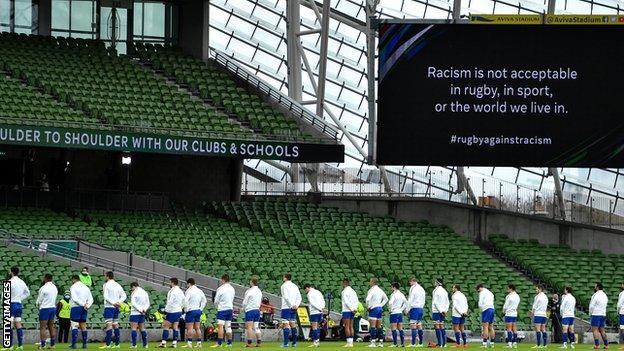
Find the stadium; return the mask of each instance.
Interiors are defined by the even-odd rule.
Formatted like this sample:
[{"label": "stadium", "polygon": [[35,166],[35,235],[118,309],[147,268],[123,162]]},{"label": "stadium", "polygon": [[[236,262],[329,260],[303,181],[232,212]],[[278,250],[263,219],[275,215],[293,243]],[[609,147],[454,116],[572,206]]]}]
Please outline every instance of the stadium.
[{"label": "stadium", "polygon": [[624,135],[621,113],[624,45],[624,2],[617,0],[0,0],[0,270],[4,273],[2,350],[254,347],[275,350],[286,347],[337,349],[345,347],[624,349]]}]

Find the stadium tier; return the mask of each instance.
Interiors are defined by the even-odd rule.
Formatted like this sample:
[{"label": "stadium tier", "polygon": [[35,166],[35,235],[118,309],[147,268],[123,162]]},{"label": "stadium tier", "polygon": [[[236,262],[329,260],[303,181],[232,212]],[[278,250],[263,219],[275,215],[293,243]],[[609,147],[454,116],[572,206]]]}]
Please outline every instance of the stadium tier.
[{"label": "stadium tier", "polygon": [[[367,275],[358,269],[301,248],[297,248],[271,236],[210,215],[206,215],[188,211],[179,211],[174,213],[102,212],[81,213],[86,220],[96,221],[102,225],[113,227],[119,232],[118,236],[99,236],[95,233],[89,240],[113,248],[134,252],[139,255],[216,277],[228,272],[234,282],[247,286],[251,275],[259,276],[261,288],[272,293],[279,294],[283,274],[289,270],[293,275],[293,280],[301,286],[307,282],[314,284],[323,292],[332,292],[335,298],[333,305],[335,310],[340,310],[340,282],[343,277],[348,277],[354,281],[354,287],[362,296],[367,288]],[[310,265],[314,265],[315,269],[310,271]]]},{"label": "stadium tier", "polygon": [[[44,274],[49,273],[53,275],[54,282],[57,286],[60,299],[65,291],[68,291],[71,285],[71,275],[81,273],[67,264],[54,261],[38,255],[24,252],[15,248],[2,246],[0,249],[0,270],[7,273],[12,266],[18,266],[20,269],[20,276],[28,286],[31,293],[29,298],[23,304],[24,307],[23,318],[25,322],[30,323],[35,322],[38,317],[38,310],[35,304],[37,297],[37,293],[42,284],[42,279]],[[92,279],[93,283],[92,292],[94,300],[94,305],[89,314],[90,321],[95,326],[103,326],[104,322],[103,313],[104,305],[102,288],[104,281],[103,275],[93,274]],[[166,294],[158,292],[149,287],[144,287],[149,294],[151,301],[152,311],[156,310],[160,304],[165,304]],[[121,281],[121,284],[129,296],[129,283]]]},{"label": "stadium tier", "polygon": [[72,218],[65,214],[57,212],[44,208],[30,208],[4,207],[0,209],[0,230],[2,230],[36,239],[72,239],[83,236],[89,236],[91,232],[93,235],[110,236],[114,236],[114,232],[110,230],[104,230],[95,224],[91,225],[77,218]]},{"label": "stadium tier", "polygon": [[[624,255],[611,254],[607,256],[598,250],[575,250],[566,245],[544,245],[533,239],[515,241],[502,234],[489,236],[489,240],[497,250],[507,258],[553,287],[558,291],[562,291],[566,285],[572,286],[576,297],[580,305],[588,308],[592,293],[592,289],[597,280],[601,281],[604,286],[604,291],[615,304],[621,285],[624,280],[624,273],[621,269],[624,265]],[[607,314],[612,323],[617,324],[617,312],[614,306],[608,309]],[[567,269],[571,262],[575,262],[573,269]],[[600,272],[600,276],[596,276],[596,272]]]},{"label": "stadium tier", "polygon": [[[406,285],[410,276],[415,275],[430,295],[435,277],[442,277],[449,292],[453,283],[459,283],[468,298],[471,311],[467,324],[473,330],[480,325],[475,286],[480,283],[485,283],[496,296],[497,321],[502,322],[501,311],[508,283],[516,284],[522,300],[520,311],[520,328],[530,324],[529,312],[534,296],[533,284],[528,279],[491,256],[473,243],[444,226],[435,226],[425,222],[413,223],[398,221],[389,217],[374,217],[367,214],[320,206],[302,201],[291,201],[268,197],[248,202],[232,203],[212,203],[216,213],[286,242],[293,247],[311,251],[315,254],[351,267],[381,278],[383,288],[389,291],[389,283],[394,280],[402,282],[404,291],[408,289]],[[431,317],[426,312],[426,321]],[[426,311],[431,307],[427,304]]]},{"label": "stadium tier", "polygon": [[212,132],[219,133],[252,134],[252,132],[224,114],[196,99],[192,99],[187,91],[183,91],[163,78],[144,68],[137,62],[125,56],[119,56],[104,47],[103,41],[23,35],[0,33],[0,68],[14,78],[22,80],[31,86],[40,88],[43,92],[54,96],[61,102],[60,106],[70,105],[83,113],[53,109],[18,115],[22,118],[28,117],[36,121],[47,120],[70,120],[69,126],[77,127],[100,128],[101,124],[127,127],[139,131],[169,133],[193,132],[198,133]]},{"label": "stadium tier", "polygon": [[173,77],[177,82],[187,85],[189,89],[216,106],[222,107],[227,112],[234,115],[241,121],[248,124],[255,130],[266,134],[283,135],[306,138],[300,131],[295,120],[274,109],[271,105],[264,101],[257,95],[248,91],[240,85],[227,73],[215,65],[201,61],[183,53],[181,49],[174,47],[155,46],[150,44],[135,43],[136,54],[142,61],[153,64],[154,69],[164,71],[167,76]]}]

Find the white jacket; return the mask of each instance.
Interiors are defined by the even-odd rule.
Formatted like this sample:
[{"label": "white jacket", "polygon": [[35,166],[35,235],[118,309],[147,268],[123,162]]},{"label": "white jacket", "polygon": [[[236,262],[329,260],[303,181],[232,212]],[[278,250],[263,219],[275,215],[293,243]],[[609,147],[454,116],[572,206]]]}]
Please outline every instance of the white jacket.
[{"label": "white jacket", "polygon": [[288,309],[292,309],[296,306],[300,306],[302,299],[298,286],[291,281],[285,281],[282,285],[280,290],[282,299],[281,302],[281,310]]},{"label": "white jacket", "polygon": [[404,294],[400,290],[396,290],[391,293],[388,304],[389,308],[391,314],[402,314],[408,309],[408,305],[407,300]]},{"label": "white jacket", "polygon": [[40,308],[38,309],[54,308],[56,307],[56,303],[58,292],[57,287],[51,282],[47,282],[39,289],[38,296],[36,303],[36,305]]},{"label": "white jacket", "polygon": [[22,279],[17,276],[12,276],[9,280],[11,283],[11,292],[10,303],[20,303],[28,297],[30,296],[30,291],[28,287]]},{"label": "white jacket", "polygon": [[449,301],[448,292],[441,286],[437,286],[432,293],[432,300],[431,309],[432,313],[444,313],[448,312],[449,306]]},{"label": "white jacket", "polygon": [[257,286],[253,286],[246,290],[242,304],[245,311],[246,312],[259,309],[261,305],[262,297],[262,292]]},{"label": "white jacket", "polygon": [[341,294],[342,310],[341,312],[355,312],[359,304],[359,300],[356,293],[352,287],[348,286],[342,290]]},{"label": "white jacket", "polygon": [[606,316],[607,307],[608,303],[608,298],[606,294],[603,290],[597,290],[593,295],[590,301],[589,308],[589,314],[592,316]]},{"label": "white jacket", "polygon": [[420,284],[416,283],[411,286],[409,291],[408,298],[408,303],[410,308],[424,308],[426,296],[426,293],[423,287]]},{"label": "white jacket", "polygon": [[566,318],[575,317],[575,311],[576,301],[575,297],[571,294],[563,294],[561,299],[560,308],[561,317]]},{"label": "white jacket", "polygon": [[548,298],[545,293],[541,292],[534,297],[534,300],[532,308],[533,316],[538,317],[545,317],[547,316],[546,311],[547,313],[548,303]]},{"label": "white jacket", "polygon": [[224,283],[217,289],[214,300],[214,304],[217,308],[217,311],[225,311],[233,309],[233,303],[235,295],[235,290],[230,283]]},{"label": "white jacket", "polygon": [[140,287],[136,287],[131,294],[130,298],[131,306],[131,310],[130,315],[140,315],[145,313],[149,309],[150,305],[150,301],[148,293],[144,289]]},{"label": "white jacket", "polygon": [[127,298],[127,296],[123,288],[120,284],[113,280],[108,280],[110,281],[105,282],[103,286],[103,290],[104,306],[105,308],[109,307],[114,307],[115,304],[120,304],[124,302]]},{"label": "white jacket", "polygon": [[174,286],[168,291],[165,309],[165,312],[170,313],[177,313],[182,312],[185,297],[184,293],[179,286]]},{"label": "white jacket", "polygon": [[324,309],[326,305],[325,300],[322,293],[314,288],[310,288],[309,292],[307,294],[308,302],[310,310],[310,315],[318,314],[322,314]]},{"label": "white jacket", "polygon": [[73,283],[70,289],[70,306],[73,307],[81,306],[89,308],[93,303],[93,298],[90,289],[86,285],[79,281]]},{"label": "white jacket", "polygon": [[456,291],[452,296],[452,316],[455,317],[461,317],[466,314],[467,314],[468,310],[468,302],[466,296],[460,291]]},{"label": "white jacket", "polygon": [[624,315],[624,290],[622,291],[621,291],[618,297],[617,307],[618,313],[618,314],[623,315]]},{"label": "white jacket", "polygon": [[487,310],[490,309],[494,309],[494,295],[489,289],[485,288],[483,288],[479,294],[478,306],[482,312]]},{"label": "white jacket", "polygon": [[389,300],[385,292],[377,285],[373,285],[368,291],[366,299],[366,305],[369,310],[374,308],[383,307]]},{"label": "white jacket", "polygon": [[185,293],[184,308],[186,312],[198,310],[202,311],[207,304],[207,300],[205,295],[202,290],[197,287],[196,285],[192,285],[187,289]]},{"label": "white jacket", "polygon": [[520,296],[515,291],[511,291],[513,292],[508,293],[505,299],[504,305],[503,306],[503,310],[504,316],[509,317],[517,317],[518,315],[518,309],[520,301]]}]

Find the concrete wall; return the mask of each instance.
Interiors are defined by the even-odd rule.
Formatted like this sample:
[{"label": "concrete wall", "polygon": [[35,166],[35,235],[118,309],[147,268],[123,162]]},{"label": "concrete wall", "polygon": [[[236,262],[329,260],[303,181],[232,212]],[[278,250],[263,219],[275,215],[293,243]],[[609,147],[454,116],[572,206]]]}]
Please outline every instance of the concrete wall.
[{"label": "concrete wall", "polygon": [[607,254],[624,254],[624,232],[611,229],[555,220],[485,208],[423,198],[401,198],[393,199],[374,197],[335,197],[327,196],[322,199],[322,205],[339,207],[350,210],[366,212],[378,216],[390,215],[398,219],[413,221],[426,220],[433,224],[446,224],[458,233],[466,236],[476,241],[487,238],[490,234],[505,234],[514,239],[535,239],[544,244],[567,244],[576,249],[597,249]]}]

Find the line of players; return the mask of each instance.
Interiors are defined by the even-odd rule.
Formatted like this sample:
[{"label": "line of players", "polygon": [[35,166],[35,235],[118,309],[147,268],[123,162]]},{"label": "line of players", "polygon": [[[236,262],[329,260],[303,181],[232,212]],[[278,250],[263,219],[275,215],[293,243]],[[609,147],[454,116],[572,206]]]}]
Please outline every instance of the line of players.
[{"label": "line of players", "polygon": [[[370,325],[370,347],[383,346],[384,335],[381,326],[383,307],[387,304],[390,311],[390,324],[393,346],[404,346],[403,315],[408,315],[411,332],[411,347],[424,347],[424,333],[422,324],[426,293],[415,277],[411,277],[408,298],[401,292],[399,283],[393,283],[390,297],[379,287],[377,278],[372,278],[365,301]],[[166,348],[170,332],[172,336],[172,347],[176,348],[179,335],[178,322],[183,316],[187,329],[187,347],[191,347],[195,335],[196,347],[201,347],[200,316],[207,303],[206,295],[196,286],[193,278],[187,279],[187,289],[183,293],[177,278],[171,278],[165,309],[166,315],[163,324],[162,339],[159,347]],[[441,278],[437,278],[432,293],[431,309],[436,337],[435,346],[446,347],[445,319],[452,302],[452,323],[457,347],[466,347],[465,319],[468,315],[468,302],[459,285],[453,284],[451,301]],[[120,348],[119,307],[128,298],[122,287],[115,281],[113,272],[106,272],[103,290],[106,330],[105,345],[99,348]],[[71,319],[71,347],[75,350],[80,330],[83,349],[87,346],[87,323],[88,311],[94,303],[90,289],[82,283],[77,275],[73,275],[70,291]],[[301,294],[290,273],[285,273],[281,290],[281,315],[283,334],[283,347],[297,346],[297,311],[302,301]],[[232,324],[235,292],[228,275],[224,274],[214,297],[214,304],[217,308],[217,343],[211,347],[232,346]],[[49,333],[51,348],[55,345],[54,319],[56,312],[55,304],[58,292],[50,274],[45,274],[36,303],[39,309],[41,348],[46,347],[46,329]],[[245,314],[246,347],[251,347],[255,337],[256,347],[261,345],[261,332],[259,326],[262,293],[258,286],[258,277],[252,277],[242,303]],[[131,285],[131,309],[130,318],[132,348],[136,348],[139,331],[142,338],[142,346],[147,349],[146,315],[150,306],[149,294],[134,281]],[[28,287],[19,277],[19,267],[12,267],[10,271],[11,291],[11,319],[17,335],[18,349],[23,349],[23,332],[21,323],[22,303],[30,294]],[[597,283],[589,307],[595,349],[599,348],[600,338],[608,349],[608,341],[604,330],[608,300],[601,283]],[[478,295],[478,306],[481,312],[483,347],[494,347],[494,294],[480,283],[476,288]],[[347,342],[343,347],[353,347],[354,334],[353,321],[359,302],[357,294],[350,286],[350,281],[345,278],[342,282],[342,318]],[[546,330],[548,301],[543,286],[537,286],[531,312],[536,334],[536,348],[546,347],[548,339]],[[516,348],[518,338],[516,325],[520,300],[514,285],[509,284],[503,310],[506,327],[506,348]],[[305,284],[304,289],[307,295],[310,313],[312,348],[320,345],[320,324],[325,308],[324,295],[310,284]],[[570,287],[566,287],[561,303],[563,334],[563,348],[574,347],[574,312],[577,304]],[[617,304],[620,321],[620,344],[624,343],[624,283]]]}]

